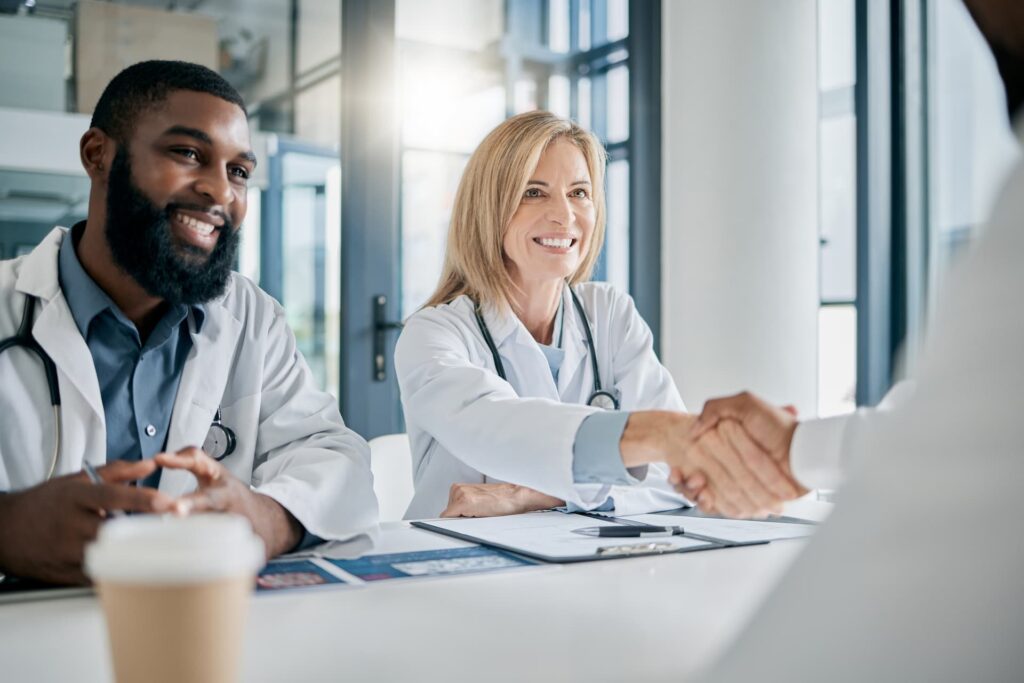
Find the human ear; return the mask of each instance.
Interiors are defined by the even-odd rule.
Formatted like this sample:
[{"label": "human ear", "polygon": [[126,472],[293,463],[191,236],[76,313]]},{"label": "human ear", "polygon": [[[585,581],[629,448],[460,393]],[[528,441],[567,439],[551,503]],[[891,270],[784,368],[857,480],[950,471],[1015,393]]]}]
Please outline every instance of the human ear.
[{"label": "human ear", "polygon": [[80,159],[84,169],[92,181],[105,182],[112,161],[115,153],[116,143],[108,135],[98,128],[93,127],[86,131],[80,141]]}]

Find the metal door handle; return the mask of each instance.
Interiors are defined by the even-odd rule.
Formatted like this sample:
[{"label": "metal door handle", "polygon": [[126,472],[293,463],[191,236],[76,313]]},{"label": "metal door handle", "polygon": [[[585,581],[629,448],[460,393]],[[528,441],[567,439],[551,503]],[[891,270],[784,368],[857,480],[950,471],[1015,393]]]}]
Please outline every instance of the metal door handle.
[{"label": "metal door handle", "polygon": [[403,323],[399,321],[388,321],[386,315],[387,296],[383,295],[375,295],[373,299],[373,327],[374,333],[373,356],[373,372],[374,380],[378,382],[386,381],[386,335],[388,331],[403,328]]}]

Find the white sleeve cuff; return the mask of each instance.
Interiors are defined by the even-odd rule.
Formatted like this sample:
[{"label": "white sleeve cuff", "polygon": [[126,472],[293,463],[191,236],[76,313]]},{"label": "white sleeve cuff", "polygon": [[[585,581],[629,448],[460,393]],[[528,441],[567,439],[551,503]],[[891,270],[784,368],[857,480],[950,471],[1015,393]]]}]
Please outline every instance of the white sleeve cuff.
[{"label": "white sleeve cuff", "polygon": [[844,434],[851,416],[845,415],[830,418],[818,419],[801,422],[796,429],[790,452],[790,461],[793,474],[799,483],[808,488],[834,489],[838,487],[842,480],[842,453]]}]

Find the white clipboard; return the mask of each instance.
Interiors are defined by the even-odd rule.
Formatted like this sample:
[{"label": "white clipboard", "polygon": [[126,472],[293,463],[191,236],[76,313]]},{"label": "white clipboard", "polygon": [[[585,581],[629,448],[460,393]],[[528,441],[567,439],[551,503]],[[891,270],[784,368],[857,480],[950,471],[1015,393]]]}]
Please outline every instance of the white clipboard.
[{"label": "white clipboard", "polygon": [[464,540],[497,548],[550,563],[567,563],[695,551],[750,544],[746,543],[733,543],[702,537],[698,538],[682,535],[653,538],[603,538],[580,535],[573,531],[580,528],[606,525],[621,526],[614,521],[555,511],[542,511],[499,517],[442,519],[410,522],[414,526]]}]

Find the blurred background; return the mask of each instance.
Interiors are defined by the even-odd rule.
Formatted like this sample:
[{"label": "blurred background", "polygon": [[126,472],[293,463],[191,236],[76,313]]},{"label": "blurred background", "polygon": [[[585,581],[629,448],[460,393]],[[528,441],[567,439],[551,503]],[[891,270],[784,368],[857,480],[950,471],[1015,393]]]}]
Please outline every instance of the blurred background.
[{"label": "blurred background", "polygon": [[78,142],[102,87],[123,67],[146,58],[185,59],[215,68],[246,97],[259,166],[253,180],[238,269],[283,303],[301,349],[321,386],[336,395],[348,424],[367,437],[404,430],[391,360],[399,322],[424,304],[440,272],[452,199],[464,164],[484,135],[507,116],[541,107],[575,119],[598,135],[608,149],[608,238],[595,276],[632,293],[691,411],[711,396],[746,388],[797,406],[803,415],[834,415],[877,402],[891,383],[912,369],[948,272],[987,216],[1006,170],[1019,156],[993,60],[958,0],[317,0],[0,0],[0,258],[13,258],[32,249],[54,225],[68,226],[85,217],[88,181],[78,162]]}]

